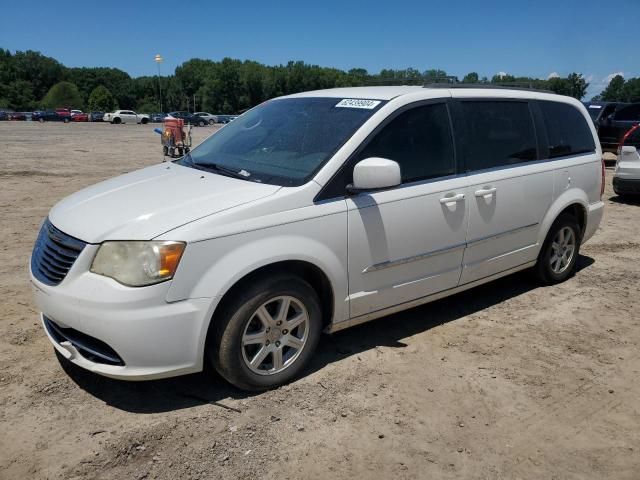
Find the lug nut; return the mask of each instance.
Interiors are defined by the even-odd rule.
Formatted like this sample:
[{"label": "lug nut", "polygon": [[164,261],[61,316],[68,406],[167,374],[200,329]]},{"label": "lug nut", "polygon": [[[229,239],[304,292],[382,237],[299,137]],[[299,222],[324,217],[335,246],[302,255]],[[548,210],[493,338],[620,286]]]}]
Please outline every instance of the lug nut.
[{"label": "lug nut", "polygon": [[270,343],[270,341],[268,340],[266,340],[266,345],[269,345]]},{"label": "lug nut", "polygon": [[282,321],[277,321],[276,325],[279,326],[282,324]]},{"label": "lug nut", "polygon": [[287,329],[283,329],[285,330],[282,330],[282,332],[284,335],[288,334],[288,330]]},{"label": "lug nut", "polygon": [[276,341],[276,347],[279,347],[280,346],[280,342],[278,341]]}]

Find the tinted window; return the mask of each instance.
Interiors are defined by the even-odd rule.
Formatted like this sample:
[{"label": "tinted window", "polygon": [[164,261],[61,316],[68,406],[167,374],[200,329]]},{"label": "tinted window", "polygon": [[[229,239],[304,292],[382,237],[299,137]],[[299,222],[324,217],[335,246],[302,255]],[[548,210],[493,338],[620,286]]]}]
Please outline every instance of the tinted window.
[{"label": "tinted window", "polygon": [[528,103],[524,102],[504,101],[462,101],[461,106],[461,111],[466,127],[462,143],[464,149],[467,169],[471,171],[516,164],[537,159],[537,146],[534,126]]},{"label": "tinted window", "polygon": [[358,158],[381,157],[396,161],[400,166],[403,183],[424,179],[448,175],[455,173],[455,166],[453,144],[447,108],[445,104],[433,104],[414,108],[400,114],[381,130],[364,149]]},{"label": "tinted window", "polygon": [[620,109],[615,115],[615,120],[626,121],[640,121],[640,104],[636,104]]},{"label": "tinted window", "polygon": [[546,127],[549,145],[548,158],[553,158],[595,151],[595,145],[591,131],[584,117],[578,109],[571,105],[565,103],[541,101],[540,106]]}]

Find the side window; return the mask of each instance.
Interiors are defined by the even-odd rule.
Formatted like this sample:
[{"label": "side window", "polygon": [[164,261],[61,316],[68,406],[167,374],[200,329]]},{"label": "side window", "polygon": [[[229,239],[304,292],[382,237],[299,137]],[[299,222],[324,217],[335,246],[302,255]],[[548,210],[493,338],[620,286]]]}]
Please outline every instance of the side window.
[{"label": "side window", "polygon": [[538,159],[537,144],[534,125],[528,103],[519,101],[461,101],[461,114],[466,126],[466,130],[461,142],[464,150],[467,170],[473,171],[496,167],[513,165]]},{"label": "side window", "polygon": [[400,166],[403,183],[449,175],[455,173],[455,165],[453,144],[448,111],[445,103],[416,107],[400,114],[382,129],[369,143],[358,156],[358,160],[373,157],[381,157],[396,161]]},{"label": "side window", "polygon": [[549,158],[553,158],[584,153],[593,152],[596,148],[592,133],[584,117],[578,109],[569,104],[559,102],[541,101],[539,102],[547,132],[549,147]]},{"label": "side window", "polygon": [[617,112],[615,116],[615,120],[626,121],[640,121],[640,104],[635,104],[637,105],[632,105],[621,109]]}]

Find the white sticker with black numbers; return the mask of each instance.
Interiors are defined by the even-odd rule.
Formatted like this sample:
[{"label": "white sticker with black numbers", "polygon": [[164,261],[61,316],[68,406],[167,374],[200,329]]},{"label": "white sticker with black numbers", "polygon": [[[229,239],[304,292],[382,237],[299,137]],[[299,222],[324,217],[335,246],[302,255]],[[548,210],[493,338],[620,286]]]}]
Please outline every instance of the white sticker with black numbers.
[{"label": "white sticker with black numbers", "polygon": [[344,99],[334,106],[336,107],[343,108],[373,109],[378,106],[382,102],[378,100],[362,99]]}]

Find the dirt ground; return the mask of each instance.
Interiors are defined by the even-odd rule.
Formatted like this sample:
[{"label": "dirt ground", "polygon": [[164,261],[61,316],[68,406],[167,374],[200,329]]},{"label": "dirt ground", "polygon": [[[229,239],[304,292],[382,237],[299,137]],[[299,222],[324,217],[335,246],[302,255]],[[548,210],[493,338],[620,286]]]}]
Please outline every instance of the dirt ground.
[{"label": "dirt ground", "polygon": [[[47,124],[0,122],[0,192],[0,478],[129,479],[250,479],[259,478],[406,479],[439,478],[534,479],[639,479],[640,470],[640,204],[616,198],[611,189],[611,168],[607,170],[606,213],[598,234],[583,247],[577,275],[562,285],[542,288],[524,272],[444,300],[325,337],[309,372],[294,384],[253,396],[234,390],[210,372],[154,382],[130,383],[110,380],[83,371],[57,358],[39,323],[28,282],[28,259],[41,221],[55,202],[80,188],[112,176],[161,161],[159,138],[149,126],[94,124]],[[194,139],[201,142],[214,128],[194,129]]]}]

